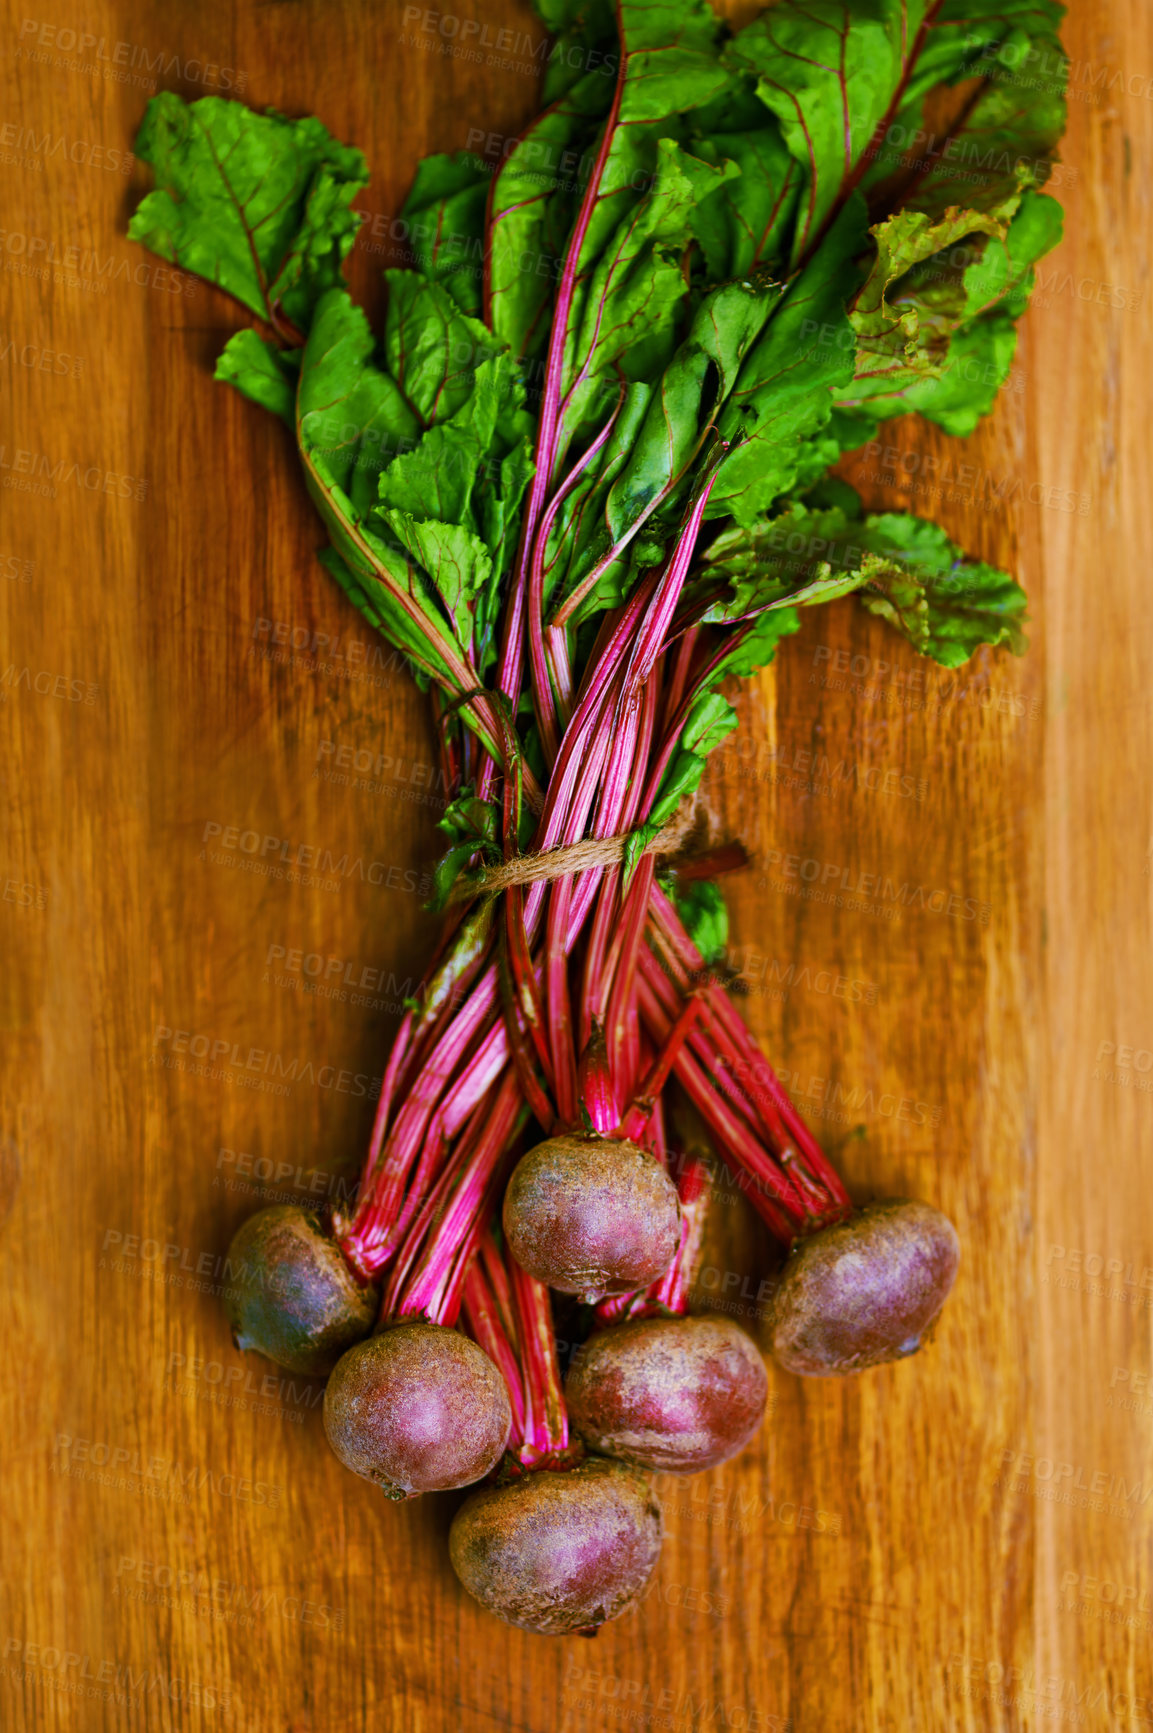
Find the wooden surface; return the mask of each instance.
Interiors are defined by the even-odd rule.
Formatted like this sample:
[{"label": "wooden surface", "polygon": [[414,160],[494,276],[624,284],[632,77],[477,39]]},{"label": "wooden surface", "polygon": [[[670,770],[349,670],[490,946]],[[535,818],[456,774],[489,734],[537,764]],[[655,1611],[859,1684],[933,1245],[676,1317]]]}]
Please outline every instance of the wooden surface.
[{"label": "wooden surface", "polygon": [[[772,1415],[755,1447],[709,1478],[664,1483],[669,1535],[648,1603],[593,1642],[532,1639],[486,1619],[458,1588],[445,1557],[452,1498],[393,1508],[328,1453],[314,1387],[234,1354],[214,1289],[231,1231],[271,1191],[302,1198],[356,1172],[396,1007],[432,941],[419,880],[436,847],[431,738],[420,697],[394,668],[372,665],[370,636],[314,560],[321,537],[280,426],[210,379],[235,310],[203,288],[188,296],[123,235],[145,177],[118,168],[155,82],[195,96],[242,75],[246,100],[311,113],[366,150],[374,172],[354,286],[374,306],[393,214],[419,154],[511,131],[533,110],[535,22],[511,0],[490,0],[484,22],[524,34],[471,60],[440,51],[440,24],[392,0],[90,4],[4,10],[2,78],[3,612],[0,1186],[6,1307],[0,1429],[5,1469],[0,1725],[14,1729],[476,1730],[727,1729],[1010,1729],[1153,1724],[1153,1317],[1150,600],[1150,188],[1153,32],[1147,0],[1073,0],[1066,38],[1076,73],[1063,181],[1067,236],[1025,324],[1011,392],[964,449],[912,422],[858,466],[868,496],[933,511],[970,550],[1018,570],[1032,598],[1029,658],[983,657],[952,680],[846,602],[820,612],[746,700],[745,733],[709,783],[722,822],[755,852],[754,870],[729,885],[750,1019],[859,1195],[915,1193],[944,1206],[961,1230],[963,1271],[935,1347],[913,1362],[826,1387],[771,1373]],[[703,1282],[755,1330],[769,1244],[735,1199],[717,1221]],[[809,892],[866,873],[891,881],[885,908],[838,906]],[[348,861],[319,885],[288,874],[311,846]],[[365,787],[327,779],[343,746],[372,755]],[[264,1093],[255,1048],[295,1078]]]}]

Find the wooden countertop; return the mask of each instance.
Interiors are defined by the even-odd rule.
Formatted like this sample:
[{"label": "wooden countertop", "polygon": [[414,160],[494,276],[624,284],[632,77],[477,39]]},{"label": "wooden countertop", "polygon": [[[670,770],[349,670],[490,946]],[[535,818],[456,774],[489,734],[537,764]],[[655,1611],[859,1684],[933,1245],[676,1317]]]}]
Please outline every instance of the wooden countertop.
[{"label": "wooden countertop", "polygon": [[[745,699],[745,731],[708,783],[722,821],[757,857],[729,887],[750,1019],[859,1196],[914,1193],[941,1204],[960,1227],[964,1266],[936,1344],[919,1359],[842,1384],[804,1384],[771,1369],[772,1412],[760,1440],[738,1461],[703,1479],[663,1483],[669,1537],[647,1604],[593,1641],[532,1639],[489,1620],[460,1591],[445,1557],[452,1498],[391,1507],[329,1454],[313,1385],[235,1355],[215,1291],[231,1231],[269,1193],[327,1195],[355,1173],[370,1125],[369,1086],[434,935],[420,883],[436,848],[437,793],[424,703],[315,562],[322,539],[281,427],[210,378],[235,309],[201,286],[193,294],[124,234],[145,175],[124,161],[150,89],[221,90],[323,120],[366,151],[373,171],[353,287],[379,310],[379,267],[403,259],[391,224],[418,155],[512,132],[533,110],[540,26],[512,0],[451,15],[486,26],[454,42],[439,13],[394,0],[101,1],[32,11],[21,0],[0,29],[3,262],[0,606],[3,610],[0,1193],[3,1226],[5,1523],[0,1718],[4,1728],[589,1733],[612,1729],[972,1730],[1153,1725],[1153,958],[1153,718],[1150,250],[1153,24],[1143,0],[1074,0],[1066,31],[1074,84],[1061,185],[1067,240],[1044,264],[1010,384],[994,416],[963,446],[911,420],[857,464],[865,493],[938,515],[969,550],[1017,570],[1032,599],[1032,650],[944,675],[846,602],[821,611]],[[719,1212],[702,1281],[755,1329],[770,1243],[736,1199]],[[275,867],[313,846],[339,864],[318,886]],[[814,894],[877,874],[880,913]],[[276,1053],[292,1079],[269,1092],[249,1050]]]}]

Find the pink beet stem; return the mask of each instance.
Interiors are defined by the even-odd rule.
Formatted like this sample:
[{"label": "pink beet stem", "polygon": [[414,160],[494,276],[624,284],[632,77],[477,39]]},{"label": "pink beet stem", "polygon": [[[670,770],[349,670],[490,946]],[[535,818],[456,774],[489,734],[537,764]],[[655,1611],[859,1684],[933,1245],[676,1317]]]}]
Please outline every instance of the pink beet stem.
[{"label": "pink beet stem", "polygon": [[474,1142],[470,1153],[468,1138],[419,1214],[393,1268],[381,1307],[384,1318],[423,1317],[434,1323],[451,1326],[456,1321],[463,1284],[493,1202],[497,1179],[504,1179],[502,1164],[523,1125],[524,1112],[514,1071],[507,1071],[471,1124]]},{"label": "pink beet stem", "polygon": [[470,1334],[500,1368],[508,1386],[513,1418],[507,1452],[521,1469],[530,1471],[558,1467],[572,1454],[548,1291],[546,1287],[523,1271],[505,1249],[503,1255],[490,1228],[480,1237],[479,1255],[469,1269],[464,1288],[464,1321]]},{"label": "pink beet stem", "polygon": [[527,1468],[543,1468],[569,1448],[569,1432],[547,1288],[510,1260],[510,1278],[515,1305],[526,1405],[525,1435],[518,1455]]},{"label": "pink beet stem", "polygon": [[506,1321],[501,1317],[491,1283],[491,1271],[484,1253],[490,1234],[482,1239],[481,1254],[470,1266],[465,1282],[462,1305],[463,1322],[468,1333],[498,1367],[507,1387],[513,1418],[511,1439],[521,1443],[525,1437],[526,1419],[523,1385],[516,1348],[510,1337]]}]

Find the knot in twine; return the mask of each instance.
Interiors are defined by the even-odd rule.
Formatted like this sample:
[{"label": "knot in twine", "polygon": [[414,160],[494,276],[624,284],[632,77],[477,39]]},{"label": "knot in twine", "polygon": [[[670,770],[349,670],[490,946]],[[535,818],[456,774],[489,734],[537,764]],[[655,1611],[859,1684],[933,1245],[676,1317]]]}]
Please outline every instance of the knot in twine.
[{"label": "knot in twine", "polygon": [[[591,839],[541,852],[524,854],[498,866],[473,872],[457,881],[448,895],[447,906],[470,900],[482,894],[495,894],[513,885],[554,880],[595,868],[616,865],[623,861],[631,832],[603,839]],[[694,828],[695,812],[687,801],[653,837],[641,852],[642,856],[654,853],[673,854],[680,850]]]}]

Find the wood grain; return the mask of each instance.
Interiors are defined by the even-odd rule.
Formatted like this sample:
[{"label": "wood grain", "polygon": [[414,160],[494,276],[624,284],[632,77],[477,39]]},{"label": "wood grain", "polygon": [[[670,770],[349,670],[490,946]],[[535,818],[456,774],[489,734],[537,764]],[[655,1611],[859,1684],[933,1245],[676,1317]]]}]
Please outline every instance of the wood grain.
[{"label": "wood grain", "polygon": [[[354,288],[378,307],[380,265],[402,261],[388,229],[418,154],[514,130],[534,108],[537,23],[510,0],[453,14],[516,34],[470,59],[400,0],[92,2],[83,10],[3,8],[3,302],[3,777],[0,1186],[7,1307],[2,1391],[6,1529],[0,1723],[14,1729],[526,1729],[1032,1729],[1057,1719],[1096,1729],[1153,1723],[1153,1318],[1151,868],[1149,279],[1153,26],[1143,0],[1074,0],[1065,35],[1075,69],[1063,193],[1067,231],[1025,324],[1011,391],[964,448],[912,422],[857,467],[868,497],[933,512],[968,549],[1017,569],[1032,598],[1032,649],[1024,662],[985,654],[957,680],[941,677],[847,603],[821,611],[745,699],[745,733],[708,784],[719,823],[748,842],[755,865],[732,885],[734,948],[752,981],[748,1015],[858,1195],[913,1193],[941,1203],[961,1228],[963,1273],[936,1345],[917,1361],[828,1388],[772,1374],[773,1413],[758,1444],[713,1476],[664,1486],[669,1536],[650,1600],[594,1642],[530,1639],[483,1617],[456,1586],[444,1553],[453,1500],[387,1507],[327,1452],[314,1387],[235,1356],[214,1290],[231,1231],[271,1190],[304,1197],[356,1172],[387,1040],[433,936],[419,884],[436,846],[431,740],[423,705],[316,565],[320,536],[281,428],[211,381],[211,364],[236,317],[221,297],[174,288],[123,235],[144,175],[118,169],[154,84],[197,95],[230,79],[252,103],[311,113],[366,150],[374,172]],[[771,1247],[737,1199],[719,1213],[701,1283],[755,1329]],[[311,847],[347,862],[318,885],[247,870]],[[324,779],[340,745],[383,759],[368,791]],[[249,1050],[276,1054],[297,1080],[262,1093]],[[858,899],[826,900],[864,872],[881,881]],[[228,825],[257,837],[219,862]]]}]

